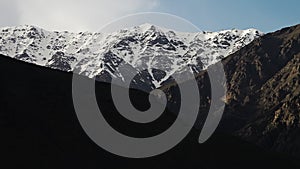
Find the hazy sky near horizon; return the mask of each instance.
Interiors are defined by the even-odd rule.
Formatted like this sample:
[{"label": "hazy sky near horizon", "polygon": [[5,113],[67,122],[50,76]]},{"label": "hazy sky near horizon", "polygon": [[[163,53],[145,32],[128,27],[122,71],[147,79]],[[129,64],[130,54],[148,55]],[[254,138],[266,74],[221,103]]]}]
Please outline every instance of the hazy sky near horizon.
[{"label": "hazy sky near horizon", "polygon": [[118,0],[36,0],[0,0],[0,26],[13,26],[17,25],[30,24],[42,27],[49,30],[89,31],[95,31],[105,24],[120,17],[139,12],[158,12],[169,13],[187,19],[202,30],[216,31],[219,30],[237,28],[237,29],[256,28],[264,32],[270,32],[288,26],[300,23],[300,12],[299,8],[300,4],[300,0],[264,0],[207,0]]}]

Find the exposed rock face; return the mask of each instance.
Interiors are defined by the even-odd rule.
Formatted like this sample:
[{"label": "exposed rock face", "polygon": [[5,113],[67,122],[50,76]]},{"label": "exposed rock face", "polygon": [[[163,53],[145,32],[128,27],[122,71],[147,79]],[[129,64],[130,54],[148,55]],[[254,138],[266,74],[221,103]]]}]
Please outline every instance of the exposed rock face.
[{"label": "exposed rock face", "polygon": [[295,155],[298,155],[300,151],[300,90],[300,55],[296,54],[286,65],[286,66],[277,73],[264,84],[257,92],[258,98],[257,96],[260,113],[254,121],[247,125],[237,132],[237,134],[250,141],[252,141],[275,150],[280,151],[288,152]]},{"label": "exposed rock face", "polygon": [[300,25],[283,29],[274,33],[268,34],[259,39],[255,40],[252,44],[244,48],[235,54],[227,58],[223,61],[225,65],[228,78],[228,86],[229,90],[228,95],[228,110],[229,114],[237,114],[244,119],[242,125],[234,129],[235,133],[249,141],[271,149],[296,155],[300,155],[300,121],[299,123],[300,114],[299,109],[300,99]]},{"label": "exposed rock face", "polygon": [[[267,34],[255,40],[250,44],[233,54],[222,60],[227,78],[227,95],[225,98],[226,106],[222,121],[219,127],[220,130],[234,134],[260,146],[270,149],[295,155],[300,155],[300,72],[300,25],[286,28],[276,32]],[[202,126],[210,104],[210,85],[207,73],[204,71],[197,75],[201,97],[200,116],[198,124]],[[178,89],[175,85],[164,86],[163,89],[167,92],[171,107],[178,105],[179,100]]]}]

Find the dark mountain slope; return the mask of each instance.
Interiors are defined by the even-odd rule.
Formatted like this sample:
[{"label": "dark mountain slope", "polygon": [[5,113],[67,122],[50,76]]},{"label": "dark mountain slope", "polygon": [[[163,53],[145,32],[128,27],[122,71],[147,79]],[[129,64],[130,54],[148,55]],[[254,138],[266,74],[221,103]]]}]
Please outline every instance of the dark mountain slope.
[{"label": "dark mountain slope", "polygon": [[[40,169],[49,168],[83,168],[87,169],[96,168],[209,168],[299,168],[296,161],[287,156],[263,150],[255,146],[228,135],[217,133],[207,142],[201,145],[197,142],[199,134],[198,130],[193,129],[186,139],[173,149],[161,155],[155,157],[144,159],[129,159],[116,156],[109,153],[103,150],[93,143],[86,135],[80,126],[73,108],[71,88],[72,78],[72,74],[40,67],[1,56],[0,59],[0,76],[1,80],[0,87],[0,97],[1,109],[0,114],[1,136],[1,168],[36,168]],[[116,129],[131,135],[136,135],[141,137],[155,134],[160,132],[174,120],[174,114],[166,110],[163,116],[152,124],[158,123],[154,126],[144,126],[136,127],[137,124],[130,123],[123,119],[117,120],[119,117],[112,103],[109,89],[111,85],[103,83],[96,83],[97,96],[100,107],[103,111],[108,121],[112,124],[117,124]],[[132,100],[139,109],[144,109],[148,107],[145,100],[147,94],[140,91],[132,90],[131,93]]]},{"label": "dark mountain slope", "polygon": [[258,105],[260,109],[260,114],[252,121],[244,127],[237,134],[252,142],[256,142],[261,145],[278,151],[285,152],[298,156],[300,152],[300,81],[300,54],[297,55],[287,63],[285,67],[281,70],[273,77],[268,80],[258,91]]},{"label": "dark mountain slope", "polygon": [[[241,130],[236,127],[238,135],[252,142],[271,149],[296,155],[300,155],[300,123],[299,119],[300,115],[300,108],[299,104],[300,92],[300,71],[299,67],[300,63],[300,25],[289,27],[276,32],[268,34],[256,40],[251,44],[234,54],[225,59],[223,62],[225,66],[228,80],[228,86],[229,90],[227,100],[230,113],[239,113],[239,115],[245,117],[247,120]],[[234,109],[242,111],[234,112]]]},{"label": "dark mountain slope", "polygon": [[[299,157],[300,153],[300,120],[299,93],[300,87],[299,83],[300,79],[299,75],[300,55],[300,24],[296,26],[285,28],[276,32],[267,34],[255,40],[251,43],[235,53],[222,60],[227,78],[227,86],[226,107],[219,130],[227,133],[231,133],[267,149],[270,149],[291,154]],[[205,118],[209,106],[210,98],[210,88],[209,78],[206,72],[202,72],[196,76],[200,88],[202,108],[200,112]],[[168,93],[171,102],[177,99],[176,83],[162,88]],[[200,127],[203,123],[200,118],[199,120]]]}]

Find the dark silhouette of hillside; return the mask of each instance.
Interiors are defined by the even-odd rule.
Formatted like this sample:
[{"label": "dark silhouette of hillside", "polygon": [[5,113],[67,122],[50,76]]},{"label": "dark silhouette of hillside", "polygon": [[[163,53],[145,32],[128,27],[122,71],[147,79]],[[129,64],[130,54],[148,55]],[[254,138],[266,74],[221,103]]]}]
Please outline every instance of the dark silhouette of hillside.
[{"label": "dark silhouette of hillside", "polygon": [[[264,150],[252,144],[242,141],[238,138],[217,132],[204,145],[197,142],[200,132],[198,129],[193,129],[190,133],[181,143],[171,150],[158,156],[144,159],[132,159],[120,157],[109,153],[103,150],[90,140],[81,127],[78,121],[73,107],[72,96],[72,74],[37,66],[12,59],[4,56],[0,56],[0,104],[1,156],[0,165],[2,169],[15,168],[36,168],[41,169],[78,168],[78,169],[109,168],[212,168],[299,168],[297,161],[286,155],[272,152]],[[159,119],[148,125],[140,125],[127,121],[120,116],[112,104],[110,93],[110,84],[96,82],[96,92],[100,107],[106,118],[118,131],[134,136],[143,137],[154,135],[163,131],[169,126],[175,118],[175,114],[167,110],[164,113]],[[145,109],[150,105],[147,105],[147,98],[148,94],[137,90],[131,90],[131,96],[132,100],[138,109]]]}]

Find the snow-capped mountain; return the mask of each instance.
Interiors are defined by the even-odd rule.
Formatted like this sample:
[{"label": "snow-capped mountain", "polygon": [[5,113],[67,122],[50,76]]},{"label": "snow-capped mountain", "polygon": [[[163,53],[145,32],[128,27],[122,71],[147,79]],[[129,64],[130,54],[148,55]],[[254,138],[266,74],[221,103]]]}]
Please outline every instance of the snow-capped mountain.
[{"label": "snow-capped mountain", "polygon": [[[0,54],[4,55],[35,64],[65,71],[73,71],[76,66],[80,74],[87,76],[91,78],[95,77],[101,80],[109,81],[111,77],[118,77],[122,78],[122,74],[117,72],[118,65],[122,62],[139,72],[135,83],[148,83],[151,88],[159,87],[163,82],[168,80],[173,74],[179,74],[187,66],[195,73],[207,68],[208,66],[233,53],[263,34],[263,33],[255,29],[239,30],[235,29],[216,32],[207,32],[203,31],[195,33],[179,32],[148,24],[138,26],[111,33],[104,33],[98,32],[92,33],[88,32],[72,33],[66,31],[62,32],[52,32],[33,26],[24,26],[0,28]],[[163,69],[166,71],[159,71]]]}]

